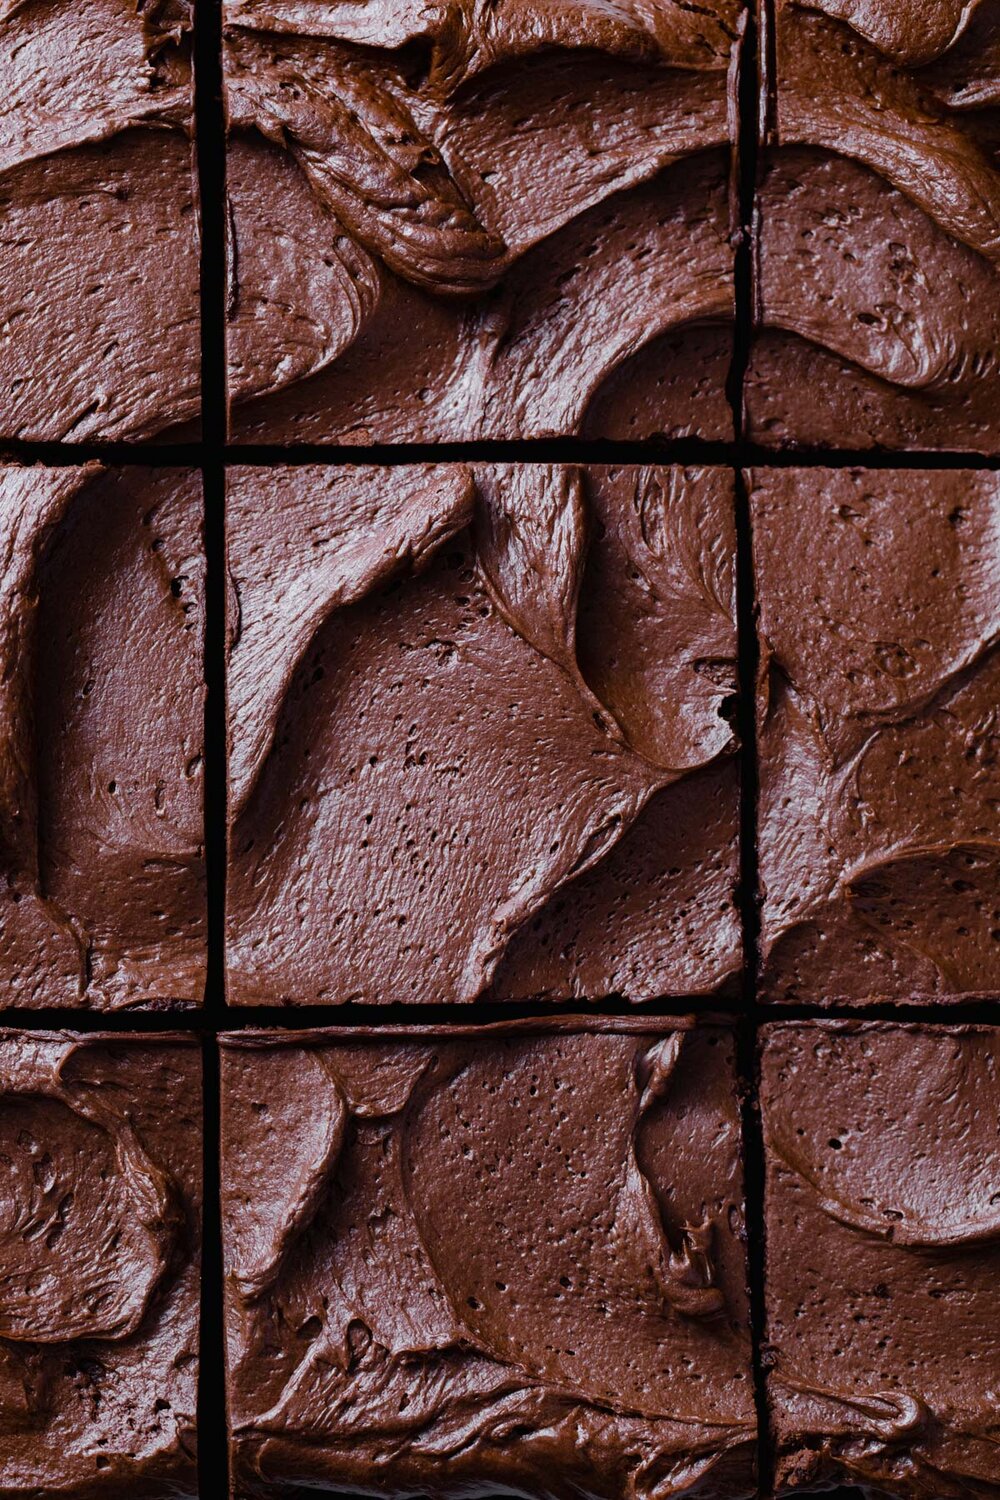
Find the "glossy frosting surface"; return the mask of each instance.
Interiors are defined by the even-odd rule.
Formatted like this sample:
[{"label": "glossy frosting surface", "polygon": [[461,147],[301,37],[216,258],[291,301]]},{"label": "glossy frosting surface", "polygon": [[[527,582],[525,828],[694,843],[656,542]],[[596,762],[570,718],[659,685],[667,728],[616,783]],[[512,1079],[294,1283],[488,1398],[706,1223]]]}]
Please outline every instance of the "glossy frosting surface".
[{"label": "glossy frosting surface", "polygon": [[994,1307],[1000,1263],[1000,1031],[983,1027],[936,1027],[812,1022],[766,1027],[761,1086],[767,1165],[766,1201],[768,1390],[777,1446],[779,1492],[841,1483],[860,1484],[897,1496],[994,1497],[999,1483],[997,1393],[1000,1374]]},{"label": "glossy frosting surface", "polygon": [[233,1002],[472,1001],[488,990],[495,998],[710,993],[734,984],[741,958],[735,909],[737,777],[729,719],[735,676],[732,480],[724,470],[423,465],[394,468],[231,470],[228,517],[231,578],[229,992]]},{"label": "glossy frosting surface", "polygon": [[760,178],[757,286],[760,332],[746,386],[751,435],[763,442],[865,447],[995,450],[1000,446],[1000,113],[1000,7],[992,0],[923,0],[899,5],[873,0],[777,0],[768,92],[770,133]]},{"label": "glossy frosting surface", "polygon": [[0,255],[0,437],[43,440],[144,439],[196,418],[199,408],[198,235],[192,153],[191,4],[184,0],[12,0],[0,7],[0,196],[3,220]]},{"label": "glossy frosting surface", "polygon": [[995,475],[979,472],[786,469],[752,474],[754,550],[761,635],[759,860],[764,893],[762,943],[764,997],[773,1001],[952,999],[996,992],[1000,949],[1000,742],[996,717],[1000,691],[1000,486]]},{"label": "glossy frosting surface", "polygon": [[0,911],[0,992],[4,1006],[81,1006],[103,1009],[151,1002],[201,1002],[205,971],[205,908],[202,767],[204,719],[202,498],[199,480],[191,471],[155,469],[104,470],[95,464],[85,468],[0,467]]},{"label": "glossy frosting surface", "polygon": [[296,1485],[437,1496],[540,1492],[560,1497],[742,1496],[751,1493],[754,1414],[749,1373],[738,1118],[731,1038],[723,1031],[564,1021],[402,1033],[242,1033],[223,1040],[224,1211],[230,1400],[239,1493],[299,1495]]},{"label": "glossy frosting surface", "polygon": [[509,0],[500,4],[313,4],[227,0],[225,67],[229,121],[230,270],[228,331],[233,431],[242,439],[388,441],[521,437],[573,433],[626,437],[661,432],[731,436],[725,393],[733,299],[729,212],[729,155],[734,126],[734,57],[743,6],[736,0],[693,6],[669,0]]},{"label": "glossy frosting surface", "polygon": [[180,1037],[92,1036],[2,1030],[0,1042],[0,1494],[27,1499],[44,1493],[89,1500],[101,1494],[178,1499],[196,1496],[195,1427],[198,1337],[201,1152],[200,1056],[195,1042]]}]

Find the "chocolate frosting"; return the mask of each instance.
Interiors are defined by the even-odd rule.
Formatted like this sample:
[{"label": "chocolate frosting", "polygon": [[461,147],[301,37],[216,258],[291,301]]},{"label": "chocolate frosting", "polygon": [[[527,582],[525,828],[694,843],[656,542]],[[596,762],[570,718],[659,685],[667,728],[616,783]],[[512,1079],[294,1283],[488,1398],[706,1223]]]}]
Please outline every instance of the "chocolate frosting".
[{"label": "chocolate frosting", "polygon": [[764,991],[770,1000],[955,999],[997,988],[1000,864],[997,704],[1000,699],[1000,491],[996,475],[958,471],[786,470],[752,473],[754,548],[761,633],[759,857],[763,890],[762,950]]},{"label": "chocolate frosting", "polygon": [[192,155],[191,5],[184,0],[15,0],[0,7],[0,184],[4,229],[0,250],[0,322],[5,326],[0,437],[67,441],[146,438],[197,416],[199,407],[198,246]]},{"label": "chocolate frosting", "polygon": [[1000,15],[995,5],[932,0],[898,6],[871,0],[781,0],[776,9],[774,71],[767,81],[773,130],[761,180],[757,254],[759,319],[764,333],[755,349],[747,385],[751,435],[758,440],[859,446],[948,447],[990,451],[1000,445],[997,406],[1000,311]]},{"label": "chocolate frosting", "polygon": [[733,56],[742,6],[735,0],[694,7],[669,0],[563,0],[559,3],[311,4],[227,0],[225,65],[231,135],[229,359],[233,433],[243,439],[389,441],[522,437],[577,432],[731,434],[724,393],[733,296],[728,179],[734,112]]},{"label": "chocolate frosting", "polygon": [[194,1445],[198,1335],[201,1129],[199,1053],[189,1038],[0,1032],[0,1445],[4,1454],[0,1490],[6,1497],[60,1494],[80,1500],[113,1492],[139,1496],[196,1497]]},{"label": "chocolate frosting", "polygon": [[223,1038],[224,1217],[230,1408],[237,1487],[247,1497],[360,1488],[377,1495],[485,1496],[500,1491],[569,1497],[740,1496],[751,1494],[755,1423],[749,1367],[738,1112],[731,1038],[722,1030],[575,1021],[425,1031],[242,1033]]},{"label": "chocolate frosting", "polygon": [[729,474],[706,469],[421,465],[392,468],[230,470],[229,557],[233,589],[229,680],[231,853],[228,901],[230,999],[237,1002],[453,1001],[524,996],[704,994],[736,983],[740,948],[735,910],[737,785],[729,711],[735,684],[733,498]]},{"label": "chocolate frosting", "polygon": [[848,1482],[900,1496],[996,1496],[999,1429],[996,1396],[1000,1374],[993,1312],[1000,1261],[1000,1032],[986,1027],[927,1027],[815,1022],[768,1026],[764,1032],[761,1091],[767,1163],[766,1196],[768,1393],[776,1444],[778,1493]]},{"label": "chocolate frosting", "polygon": [[107,1008],[151,1002],[200,1002],[205,978],[205,904],[202,794],[204,725],[201,498],[199,481],[188,470],[111,470],[92,466],[68,469],[0,467],[0,895],[0,988],[5,1006],[66,1005]]}]

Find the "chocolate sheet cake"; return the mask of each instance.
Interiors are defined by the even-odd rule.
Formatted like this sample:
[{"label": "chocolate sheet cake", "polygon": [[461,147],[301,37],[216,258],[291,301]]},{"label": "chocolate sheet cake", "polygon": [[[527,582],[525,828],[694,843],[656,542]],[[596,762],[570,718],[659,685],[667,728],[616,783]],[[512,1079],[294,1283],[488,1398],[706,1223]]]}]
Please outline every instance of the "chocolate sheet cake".
[{"label": "chocolate sheet cake", "polygon": [[760,164],[755,240],[757,331],[744,396],[751,438],[768,445],[801,444],[851,448],[998,450],[1000,444],[1000,7],[990,0],[775,0],[768,12],[763,84],[769,143]]},{"label": "chocolate sheet cake", "polygon": [[984,999],[1000,990],[1000,769],[997,712],[1000,695],[1000,484],[995,474],[958,471],[789,470],[754,470],[750,480],[754,555],[761,637],[758,740],[760,788],[758,847],[762,891],[762,993],[767,1001],[845,1002]]},{"label": "chocolate sheet cake", "polygon": [[192,5],[184,0],[15,0],[0,7],[0,397],[0,440],[146,439],[195,422],[200,411],[199,244],[193,152]]},{"label": "chocolate sheet cake", "polygon": [[[845,1500],[1000,1500],[1000,416],[1000,0],[0,0],[0,1500],[497,1500],[778,1500],[824,1492]],[[181,1008],[198,1038],[168,1032]]]},{"label": "chocolate sheet cake", "polygon": [[189,470],[128,468],[106,470],[94,464],[76,468],[0,467],[0,1004],[7,1007],[69,1006],[105,1009],[156,1003],[199,1003],[205,985],[206,935],[202,783],[204,746],[202,497],[199,477]]},{"label": "chocolate sheet cake", "polygon": [[295,0],[225,0],[225,78],[229,130],[229,384],[233,435],[243,441],[388,442],[563,435],[639,438],[657,434],[730,438],[733,426],[725,392],[732,343],[733,285],[731,158],[734,141],[736,46],[742,22],[741,0],[711,0],[705,4],[499,4],[299,3]]},{"label": "chocolate sheet cake", "polygon": [[737,771],[732,720],[735,668],[733,487],[725,470],[627,467],[419,465],[389,468],[230,470],[228,519],[231,580],[229,998],[236,1003],[441,1002],[496,998],[733,993],[741,960],[733,893],[737,875]]},{"label": "chocolate sheet cake", "polygon": [[200,1277],[202,1124],[200,1051],[193,1039],[179,1036],[97,1035],[1,1030],[0,1043],[0,1495],[29,1500],[43,1494],[86,1500],[98,1495],[133,1500],[197,1497],[195,1447]]},{"label": "chocolate sheet cake", "polygon": [[777,1453],[776,1478],[778,1494],[848,1483],[894,1496],[993,1497],[1000,1486],[997,1391],[1000,1384],[1000,1350],[994,1309],[1000,1250],[1000,1030],[979,1026],[940,1027],[811,1022],[771,1025],[764,1029],[761,1089],[766,1154],[767,1390]]},{"label": "chocolate sheet cake", "polygon": [[568,1020],[462,1029],[233,1034],[223,1038],[224,1217],[229,1395],[236,1495],[278,1497],[356,1490],[380,1496],[542,1493],[557,1497],[750,1496],[755,1434],[742,1237],[742,1172],[732,1037],[716,1027]]}]

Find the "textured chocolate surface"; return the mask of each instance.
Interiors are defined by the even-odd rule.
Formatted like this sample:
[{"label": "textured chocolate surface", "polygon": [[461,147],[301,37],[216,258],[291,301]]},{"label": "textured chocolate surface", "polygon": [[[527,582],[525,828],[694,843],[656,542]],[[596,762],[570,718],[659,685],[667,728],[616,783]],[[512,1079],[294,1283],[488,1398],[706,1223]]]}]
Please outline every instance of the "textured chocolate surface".
[{"label": "textured chocolate surface", "polygon": [[989,451],[1000,448],[1000,90],[1000,9],[993,0],[776,0],[773,53],[767,79],[772,145],[762,160],[756,252],[760,334],[754,349],[746,391],[750,435],[759,442]]},{"label": "textured chocolate surface", "polygon": [[564,1497],[743,1496],[752,1493],[754,1421],[745,1287],[739,1123],[731,1037],[717,1028],[671,1029],[671,1023],[569,1022],[413,1032],[244,1033],[223,1039],[224,1212],[230,1397],[238,1496],[294,1495],[359,1488],[370,1494],[485,1495],[506,1492]]},{"label": "textured chocolate surface", "polygon": [[761,635],[759,861],[764,894],[762,948],[764,996],[771,1001],[948,1000],[997,991],[1000,968],[1000,749],[1000,481],[990,473],[790,469],[752,475],[752,520]]},{"label": "textured chocolate surface", "polygon": [[198,1044],[180,1036],[89,1035],[0,1032],[0,1495],[28,1500],[43,1494],[90,1500],[97,1495],[180,1499],[197,1495],[194,1453],[198,1340],[201,1187],[201,1071]]},{"label": "textured chocolate surface", "polygon": [[22,0],[0,6],[0,300],[0,438],[60,440],[147,438],[197,417],[199,406],[198,236],[192,151],[191,4],[178,0]]},{"label": "textured chocolate surface", "polygon": [[735,126],[734,58],[741,2],[555,3],[311,3],[307,0],[227,0],[225,65],[229,119],[230,274],[228,339],[233,432],[239,439],[373,442],[566,434],[637,437],[660,433],[729,438],[733,428],[723,389],[730,361],[733,278],[729,199],[730,145]]},{"label": "textured chocolate surface", "polygon": [[762,1105],[767,1158],[766,1205],[768,1394],[777,1447],[779,1492],[840,1482],[861,1483],[895,1496],[994,1497],[1000,1492],[997,1395],[1000,1373],[995,1307],[1000,1255],[1000,1034],[991,1028],[799,1023],[766,1027],[762,1063]]},{"label": "textured chocolate surface", "polygon": [[0,474],[0,1003],[6,1006],[77,1006],[109,1008],[155,1001],[199,1002],[205,978],[205,908],[202,783],[203,730],[202,503],[199,479],[187,470],[104,470],[93,464],[85,468],[1,467]]},{"label": "textured chocolate surface", "polygon": [[229,996],[233,1002],[470,1001],[488,991],[496,998],[709,993],[734,986],[740,963],[739,928],[731,897],[737,873],[737,772],[729,714],[735,676],[732,479],[727,471],[700,469],[421,465],[396,468],[230,470],[228,503],[232,622],[229,680],[230,758]]}]

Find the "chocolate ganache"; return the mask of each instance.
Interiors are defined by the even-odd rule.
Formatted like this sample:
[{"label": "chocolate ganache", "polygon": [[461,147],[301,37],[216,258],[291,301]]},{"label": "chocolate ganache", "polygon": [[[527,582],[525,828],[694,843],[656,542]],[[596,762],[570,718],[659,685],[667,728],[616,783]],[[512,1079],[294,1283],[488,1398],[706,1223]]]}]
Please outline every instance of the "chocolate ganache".
[{"label": "chocolate ganache", "polygon": [[766,1349],[769,1409],[776,1450],[778,1494],[848,1483],[897,1497],[995,1497],[1000,1489],[1000,1351],[997,1340],[996,1290],[1000,1273],[1000,1030],[986,1026],[936,1027],[814,1022],[765,1027],[760,1091],[766,1152]]},{"label": "chocolate ganache", "polygon": [[191,4],[183,0],[9,0],[0,7],[0,346],[0,438],[63,440],[146,438],[197,417],[199,408],[198,235],[192,153]]},{"label": "chocolate ganache", "polygon": [[0,1000],[6,1006],[81,1006],[101,1009],[155,1002],[201,1002],[206,955],[202,765],[204,725],[201,484],[190,471],[134,468],[118,471],[92,465],[82,468],[0,467]]},{"label": "chocolate ganache", "polygon": [[155,1037],[3,1032],[0,1038],[0,1496],[30,1500],[42,1494],[89,1500],[98,1495],[182,1499],[198,1495],[194,1454],[198,1341],[201,1148],[200,1056],[194,1040],[165,1034]]},{"label": "chocolate ganache", "polygon": [[737,775],[730,712],[735,686],[733,487],[729,472],[712,469],[417,465],[397,467],[230,469],[228,511],[232,622],[228,686],[230,715],[229,999],[237,1003],[435,1002],[497,998],[730,993],[738,982],[741,940],[732,895],[737,876]]},{"label": "chocolate ganache", "polygon": [[236,1496],[298,1496],[363,1489],[367,1494],[450,1496],[544,1493],[559,1500],[598,1494],[609,1500],[651,1500],[680,1494],[731,1499],[752,1494],[755,1434],[745,1282],[739,1118],[731,1036],[715,1027],[574,1019],[472,1028],[229,1035],[223,1039],[223,1183],[229,1399]]},{"label": "chocolate ganache", "polygon": [[761,632],[759,860],[764,895],[761,945],[764,997],[772,1001],[953,1000],[996,993],[1000,966],[1000,480],[976,471],[783,470],[751,474],[754,556]]},{"label": "chocolate ganache", "polygon": [[750,435],[760,442],[995,451],[1000,445],[1000,4],[993,0],[776,0],[765,74],[770,140],[760,175],[756,251],[759,331],[745,388]]},{"label": "chocolate ganache", "polygon": [[225,0],[225,75],[229,125],[229,386],[234,436],[256,440],[424,441],[576,433],[624,437],[663,432],[727,438],[733,429],[724,389],[730,357],[733,286],[729,159],[735,131],[735,68],[742,0],[555,0],[312,3],[308,0]]}]

